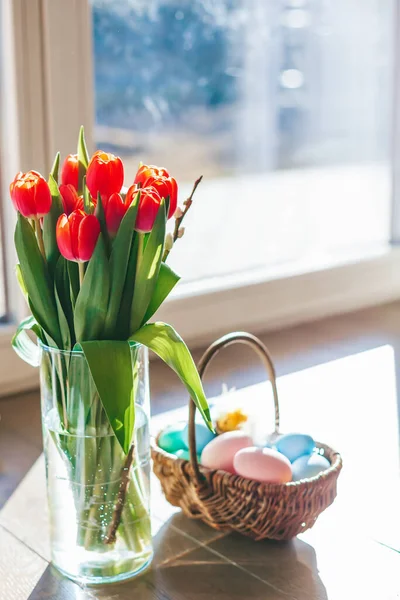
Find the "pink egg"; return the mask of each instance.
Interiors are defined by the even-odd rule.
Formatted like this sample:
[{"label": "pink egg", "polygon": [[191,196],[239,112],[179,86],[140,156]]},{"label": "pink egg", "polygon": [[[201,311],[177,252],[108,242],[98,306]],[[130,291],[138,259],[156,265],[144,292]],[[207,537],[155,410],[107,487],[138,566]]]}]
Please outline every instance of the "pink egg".
[{"label": "pink egg", "polygon": [[277,483],[286,483],[292,480],[292,473],[290,461],[282,454],[273,449],[253,447],[247,447],[237,452],[234,458],[234,467],[237,474],[247,478],[262,482]]},{"label": "pink egg", "polygon": [[235,472],[233,464],[234,457],[237,452],[242,449],[254,445],[250,436],[240,431],[230,431],[217,436],[204,447],[201,456],[201,464],[207,468],[215,470],[219,469],[227,471],[231,473]]}]

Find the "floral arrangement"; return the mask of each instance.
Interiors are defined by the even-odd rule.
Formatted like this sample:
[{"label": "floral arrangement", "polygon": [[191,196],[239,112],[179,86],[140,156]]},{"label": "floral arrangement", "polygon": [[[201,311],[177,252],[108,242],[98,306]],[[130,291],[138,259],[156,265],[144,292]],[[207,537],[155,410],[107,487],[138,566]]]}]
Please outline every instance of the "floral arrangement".
[{"label": "floral arrangement", "polygon": [[[47,182],[38,172],[18,173],[10,186],[11,198],[18,213],[15,235],[15,244],[18,257],[17,277],[32,314],[20,324],[13,341],[14,348],[25,360],[29,360],[26,330],[33,330],[43,347],[83,353],[89,367],[93,382],[82,375],[66,354],[48,366],[48,373],[55,373],[59,390],[57,410],[62,425],[57,438],[72,473],[77,473],[78,448],[63,433],[73,433],[83,409],[74,400],[74,389],[87,385],[82,396],[87,398],[85,421],[98,425],[99,416],[91,399],[98,393],[107,420],[120,447],[114,470],[129,467],[135,416],[135,372],[132,368],[132,348],[140,344],[152,350],[175,371],[186,387],[208,425],[212,429],[208,404],[193,360],[185,343],[169,324],[149,321],[177,283],[180,278],[166,263],[175,242],[183,235],[182,222],[192,203],[192,197],[201,178],[195,182],[192,193],[180,209],[178,205],[178,188],[176,180],[164,169],[141,164],[130,187],[124,191],[124,166],[120,158],[102,151],[95,152],[89,159],[82,127],[76,153],[66,157],[60,172],[60,157],[58,153]],[[90,473],[94,484],[98,467],[110,460],[110,449],[97,448],[91,465],[86,465],[86,481]],[[115,514],[106,541],[112,543],[121,518],[121,514]],[[175,219],[173,233],[166,233],[167,219]]]}]

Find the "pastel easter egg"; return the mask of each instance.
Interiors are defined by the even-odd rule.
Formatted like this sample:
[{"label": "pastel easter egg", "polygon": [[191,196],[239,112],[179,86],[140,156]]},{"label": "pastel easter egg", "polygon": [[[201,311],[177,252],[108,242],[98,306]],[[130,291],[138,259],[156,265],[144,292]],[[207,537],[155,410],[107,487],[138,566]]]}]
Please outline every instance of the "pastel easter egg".
[{"label": "pastel easter egg", "polygon": [[323,456],[314,452],[312,455],[302,456],[300,457],[292,463],[293,481],[297,481],[302,479],[306,479],[317,475],[321,472],[329,468],[330,464],[328,460]]},{"label": "pastel easter egg", "polygon": [[[178,458],[189,461],[190,459],[190,455],[189,450],[185,449],[181,449],[179,450],[178,450],[174,453]],[[198,463],[200,463],[200,457],[201,456],[197,455]]]},{"label": "pastel easter egg", "polygon": [[182,438],[182,433],[186,426],[185,422],[173,424],[165,428],[161,433],[158,439],[158,446],[167,452],[175,454],[177,450],[186,448]]},{"label": "pastel easter egg", "polygon": [[[203,421],[195,422],[196,444],[196,448],[197,454],[201,454],[204,447],[212,440],[216,437],[216,434],[212,433],[208,428]],[[189,430],[189,426],[187,423],[182,432],[182,438],[184,446],[187,450],[189,447],[188,434]]]},{"label": "pastel easter egg", "polygon": [[286,483],[292,480],[292,471],[290,462],[284,455],[273,449],[256,447],[252,446],[241,450],[237,452],[234,458],[234,467],[237,474],[250,479],[262,482],[275,483]]},{"label": "pastel easter egg", "polygon": [[284,455],[292,462],[302,456],[312,454],[315,446],[315,443],[312,437],[308,435],[299,433],[291,433],[280,436],[275,443],[275,448]]},{"label": "pastel easter egg", "polygon": [[201,464],[210,469],[216,470],[220,469],[231,473],[235,472],[233,464],[236,453],[240,450],[253,444],[252,438],[243,432],[239,431],[233,431],[224,433],[216,437],[206,445],[201,454]]}]

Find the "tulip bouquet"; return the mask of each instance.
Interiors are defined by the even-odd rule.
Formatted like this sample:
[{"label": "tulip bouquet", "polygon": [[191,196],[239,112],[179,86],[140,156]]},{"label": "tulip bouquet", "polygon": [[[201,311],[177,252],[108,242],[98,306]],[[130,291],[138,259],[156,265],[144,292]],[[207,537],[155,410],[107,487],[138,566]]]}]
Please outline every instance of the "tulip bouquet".
[{"label": "tulip bouquet", "polygon": [[[211,424],[208,406],[196,368],[184,342],[169,324],[148,322],[180,279],[166,262],[173,245],[182,234],[181,223],[192,202],[192,197],[199,180],[181,210],[177,205],[177,182],[167,171],[153,166],[141,165],[131,186],[123,190],[124,168],[121,159],[101,151],[89,157],[81,128],[77,154],[66,157],[60,172],[60,158],[58,154],[47,182],[38,172],[18,173],[10,187],[11,198],[18,213],[15,235],[15,244],[18,257],[17,277],[32,314],[20,324],[13,341],[14,348],[27,362],[36,363],[26,330],[33,330],[42,349],[42,388],[53,390],[50,399],[55,425],[48,425],[51,439],[65,465],[74,489],[73,493],[77,516],[77,544],[88,550],[101,551],[116,544],[118,534],[127,548],[139,552],[150,523],[145,518],[144,485],[140,473],[135,470],[135,397],[138,392],[139,372],[138,351],[144,345],[159,355],[180,377],[210,428]],[[86,433],[92,430],[104,432],[95,443]],[[166,233],[166,221],[175,218],[173,233]],[[133,472],[132,480],[127,484],[126,472]],[[105,528],[91,526],[100,520]],[[85,435],[80,436],[83,422]]]}]

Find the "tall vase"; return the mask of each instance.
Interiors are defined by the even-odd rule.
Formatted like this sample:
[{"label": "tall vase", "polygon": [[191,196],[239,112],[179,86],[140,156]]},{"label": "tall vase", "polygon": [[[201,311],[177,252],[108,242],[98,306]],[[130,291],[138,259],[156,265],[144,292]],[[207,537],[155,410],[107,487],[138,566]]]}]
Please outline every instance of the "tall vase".
[{"label": "tall vase", "polygon": [[66,576],[83,583],[94,584],[119,581],[132,577],[142,571],[152,560],[152,550],[149,500],[150,458],[148,364],[147,349],[139,345],[131,345],[133,380],[132,392],[135,405],[135,421],[133,437],[129,452],[125,454],[112,429],[98,394],[84,354],[78,351],[67,352],[41,345],[41,394],[43,430],[50,526],[52,562]]}]

